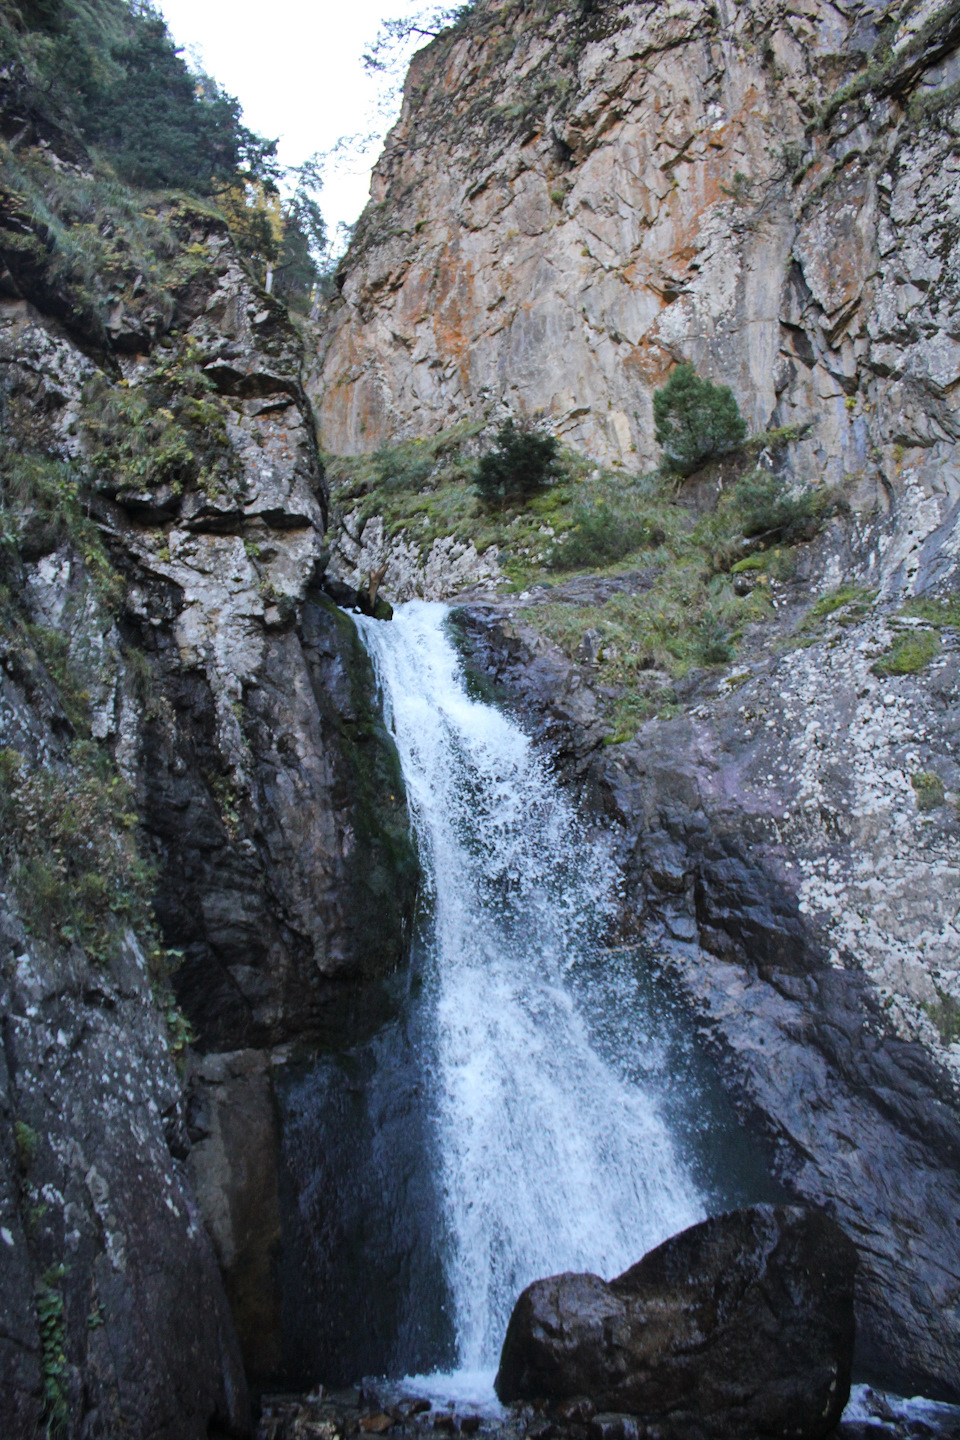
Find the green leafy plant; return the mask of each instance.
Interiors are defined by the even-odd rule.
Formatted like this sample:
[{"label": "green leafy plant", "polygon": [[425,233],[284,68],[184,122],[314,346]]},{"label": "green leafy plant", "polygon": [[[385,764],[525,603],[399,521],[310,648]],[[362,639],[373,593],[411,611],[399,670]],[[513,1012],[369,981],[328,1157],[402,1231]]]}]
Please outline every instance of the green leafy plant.
[{"label": "green leafy plant", "polygon": [[618,505],[602,497],[589,501],[575,501],[572,511],[572,524],[561,543],[554,546],[548,562],[550,568],[558,570],[610,565],[644,546],[663,538],[663,531],[651,526],[646,515],[624,504]]},{"label": "green leafy plant", "polygon": [[14,1133],[14,1141],[18,1164],[22,1173],[27,1174],[35,1158],[39,1141],[39,1137],[36,1131],[28,1124],[21,1120],[16,1120],[13,1127]]},{"label": "green leafy plant", "polygon": [[41,1371],[43,1398],[43,1418],[47,1440],[59,1440],[66,1434],[69,1418],[66,1383],[67,1365],[65,1350],[66,1334],[64,1301],[60,1286],[65,1274],[64,1266],[56,1266],[47,1270],[37,1288],[35,1302],[41,1349]]},{"label": "green leafy plant", "polygon": [[813,537],[823,519],[839,503],[836,494],[826,487],[791,487],[773,471],[759,468],[742,476],[734,485],[732,501],[738,516],[743,535],[749,539],[777,540],[787,544]]},{"label": "green leafy plant", "polygon": [[708,460],[737,448],[745,441],[747,430],[736,401],[729,386],[719,386],[699,377],[691,364],[681,364],[674,369],[665,386],[654,392],[655,438],[663,450],[663,465],[666,471],[687,476]]},{"label": "green leafy plant", "polygon": [[555,437],[526,425],[517,425],[511,418],[497,432],[494,449],[482,457],[479,463],[476,481],[477,489],[487,504],[497,506],[531,497],[560,476],[559,446]]}]

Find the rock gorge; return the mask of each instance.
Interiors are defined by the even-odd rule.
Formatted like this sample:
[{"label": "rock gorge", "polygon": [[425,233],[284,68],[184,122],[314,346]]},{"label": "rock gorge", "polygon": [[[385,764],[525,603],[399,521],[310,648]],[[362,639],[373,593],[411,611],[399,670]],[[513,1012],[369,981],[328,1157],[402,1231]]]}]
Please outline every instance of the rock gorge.
[{"label": "rock gorge", "polygon": [[[356,1261],[373,1119],[363,1096],[379,1031],[399,1006],[418,876],[401,775],[364,648],[333,597],[350,600],[382,568],[384,595],[455,600],[461,645],[475,676],[517,711],[589,815],[612,835],[623,875],[618,938],[656,953],[745,1121],[768,1140],[777,1181],[792,1198],[821,1203],[858,1245],[859,1366],[894,1385],[960,1401],[958,834],[957,627],[902,613],[910,599],[947,603],[958,587],[960,475],[956,466],[960,21],[953,4],[510,3],[483,1],[419,53],[332,300],[316,324],[296,322],[256,283],[209,205],[169,196],[153,215],[166,247],[163,295],[103,226],[111,272],[91,298],[57,257],[52,230],[7,170],[0,199],[0,387],[4,443],[30,465],[4,471],[0,701],[4,796],[0,918],[2,993],[0,1420],[5,1435],[28,1437],[55,1419],[71,1437],[248,1435],[248,1386],[310,1384],[347,1333],[358,1366],[385,1352],[392,1302],[364,1298],[377,1276]],[[661,697],[625,737],[610,716],[622,694],[603,666],[603,606],[651,587],[651,567],[503,589],[509,558],[474,526],[432,519],[429,536],[334,482],[340,460],[467,426],[474,446],[509,414],[531,417],[614,477],[655,464],[651,395],[679,360],[732,387],[754,434],[781,431],[768,462],[789,485],[832,488],[842,501],[818,534],[799,543],[764,622],[746,626],[735,658],[639,681]],[[39,166],[82,181],[86,157],[9,106],[3,134]],[[146,482],[132,435],[161,412],[192,459]],[[892,644],[919,631],[937,638],[925,669],[876,674]],[[336,1123],[322,1184],[308,1096],[322,1086]],[[71,889],[55,928],[45,918],[44,865]],[[717,474],[680,488],[691,516],[716,505]],[[566,648],[540,619],[559,604],[578,640]]]}]

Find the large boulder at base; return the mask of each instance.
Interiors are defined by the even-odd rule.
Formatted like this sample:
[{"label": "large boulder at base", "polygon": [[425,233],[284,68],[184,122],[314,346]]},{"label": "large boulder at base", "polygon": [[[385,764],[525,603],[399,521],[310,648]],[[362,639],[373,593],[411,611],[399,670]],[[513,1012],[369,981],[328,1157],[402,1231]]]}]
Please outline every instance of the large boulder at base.
[{"label": "large boulder at base", "polygon": [[534,1282],[519,1296],[508,1326],[495,1386],[501,1402],[589,1397],[598,1410],[643,1416],[654,1434],[666,1437],[708,1437],[712,1440],[818,1440],[836,1425],[848,1397],[854,1338],[853,1288],[857,1261],[856,1248],[833,1220],[814,1209],[760,1205],[717,1215],[669,1239],[609,1284],[594,1275],[567,1273]]}]

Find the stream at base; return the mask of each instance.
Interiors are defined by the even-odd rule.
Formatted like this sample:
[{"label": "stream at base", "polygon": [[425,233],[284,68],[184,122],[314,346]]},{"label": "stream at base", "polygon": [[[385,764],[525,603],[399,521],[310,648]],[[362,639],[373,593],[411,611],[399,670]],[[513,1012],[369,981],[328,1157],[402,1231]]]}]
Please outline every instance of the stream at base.
[{"label": "stream at base", "polygon": [[[404,1043],[418,1073],[417,1106],[423,1152],[430,1153],[436,1191],[428,1244],[443,1291],[445,1326],[434,1326],[435,1356],[423,1345],[389,1357],[392,1373],[440,1371],[416,1384],[448,1399],[488,1400],[507,1322],[518,1293],[535,1278],[565,1270],[589,1270],[611,1279],[655,1245],[718,1207],[697,1152],[705,1102],[685,1048],[665,1005],[633,953],[610,950],[606,933],[615,913],[617,872],[603,837],[590,834],[519,726],[500,711],[471,697],[439,603],[410,602],[387,623],[357,618],[383,693],[385,712],[399,751],[424,874]],[[729,1136],[736,1126],[728,1115],[722,1127]]]}]

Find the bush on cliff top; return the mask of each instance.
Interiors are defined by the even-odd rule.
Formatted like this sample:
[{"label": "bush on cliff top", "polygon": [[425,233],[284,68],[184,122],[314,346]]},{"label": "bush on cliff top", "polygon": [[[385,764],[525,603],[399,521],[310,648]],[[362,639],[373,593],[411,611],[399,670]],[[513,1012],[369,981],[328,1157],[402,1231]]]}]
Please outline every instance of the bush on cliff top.
[{"label": "bush on cliff top", "polygon": [[666,470],[681,475],[688,475],[709,459],[737,448],[746,438],[746,426],[729,386],[718,386],[698,376],[692,365],[680,364],[671,374],[665,386],[655,391],[653,398],[656,440],[663,450],[663,465]]}]

